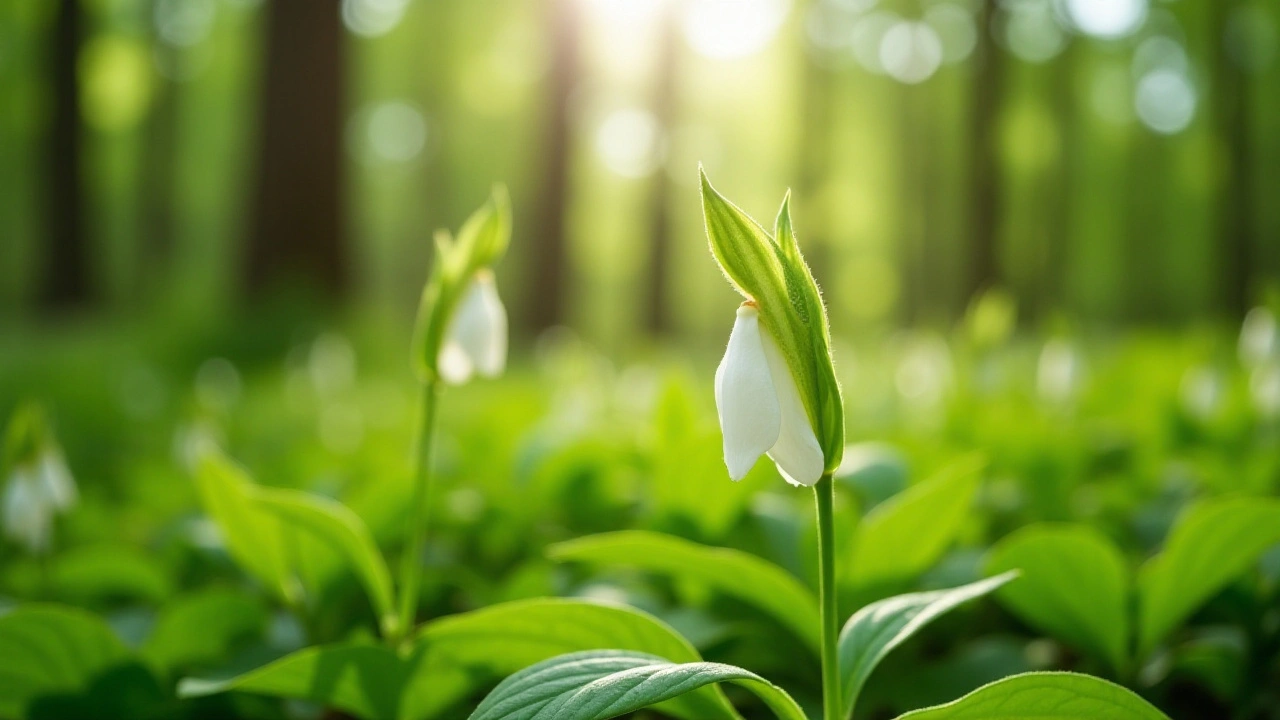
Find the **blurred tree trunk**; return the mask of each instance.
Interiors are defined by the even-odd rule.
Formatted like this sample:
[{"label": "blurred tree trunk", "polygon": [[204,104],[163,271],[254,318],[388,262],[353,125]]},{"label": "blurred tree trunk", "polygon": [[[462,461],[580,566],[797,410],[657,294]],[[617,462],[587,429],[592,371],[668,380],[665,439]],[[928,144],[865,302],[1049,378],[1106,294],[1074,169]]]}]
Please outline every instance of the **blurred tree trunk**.
[{"label": "blurred tree trunk", "polygon": [[345,61],[343,30],[337,0],[274,0],[266,5],[266,47],[260,121],[257,177],[252,209],[246,276],[248,293],[257,297],[283,284],[299,284],[333,295],[343,294],[350,279],[345,246],[346,216],[344,205],[343,136]]},{"label": "blurred tree trunk", "polygon": [[1059,139],[1056,166],[1048,193],[1047,243],[1042,271],[1038,316],[1043,320],[1067,309],[1071,259],[1070,252],[1073,228],[1072,219],[1072,207],[1078,159],[1079,127],[1077,116],[1076,78],[1079,41],[1070,41],[1055,62],[1051,92],[1052,104]]},{"label": "blurred tree trunk", "polygon": [[1000,0],[983,0],[977,19],[977,42],[972,61],[974,77],[971,123],[972,143],[971,173],[968,188],[970,195],[969,243],[970,249],[969,272],[965,289],[966,296],[971,299],[986,289],[1000,284],[1003,280],[1000,265],[999,239],[1001,212],[1001,193],[999,123],[1003,100],[1004,70],[1002,56],[990,30]]},{"label": "blurred tree trunk", "polygon": [[538,332],[563,322],[569,267],[566,214],[569,198],[570,163],[572,151],[571,134],[571,110],[572,94],[579,77],[579,29],[573,0],[544,0],[551,57],[547,87],[548,113],[542,146],[544,155],[539,193],[532,226],[533,264],[526,305],[526,315],[529,331]]},{"label": "blurred tree trunk", "polygon": [[[647,280],[645,324],[651,335],[660,336],[670,331],[669,297],[670,287],[670,239],[671,233],[670,202],[671,198],[669,176],[664,165],[660,164],[652,175],[649,202],[649,264]],[[652,107],[663,136],[669,139],[676,120],[679,53],[679,30],[676,9],[673,4],[666,4],[661,11],[663,16],[658,32],[659,43],[657,68],[654,82]]]},{"label": "blurred tree trunk", "polygon": [[[169,285],[166,281],[174,255],[176,227],[174,205],[176,198],[176,181],[175,164],[178,124],[178,84],[164,74],[156,74],[151,111],[148,116],[142,141],[141,178],[139,184],[140,231],[135,294],[144,302],[154,297],[154,292]],[[157,58],[165,63],[171,73],[177,66],[179,50],[166,42],[154,29],[157,1],[149,4],[148,26],[152,28],[151,43]]]},{"label": "blurred tree trunk", "polygon": [[54,23],[50,59],[50,86],[52,93],[52,114],[47,140],[48,177],[47,182],[46,216],[49,254],[45,259],[40,301],[47,310],[62,310],[85,305],[91,299],[90,266],[84,220],[85,207],[83,177],[81,169],[82,155],[78,61],[83,35],[83,13],[79,0],[59,0]]},{"label": "blurred tree trunk", "polygon": [[899,198],[899,259],[901,279],[900,312],[903,324],[916,325],[925,321],[930,306],[926,256],[929,229],[926,214],[932,194],[926,186],[930,183],[931,167],[929,128],[925,118],[928,107],[926,89],[917,85],[900,85],[897,89],[901,103],[900,140],[901,153]]},{"label": "blurred tree trunk", "polygon": [[1213,111],[1217,134],[1225,152],[1220,192],[1218,246],[1222,249],[1220,285],[1222,311],[1229,317],[1242,318],[1253,302],[1252,287],[1254,264],[1257,260],[1254,217],[1255,193],[1251,113],[1252,99],[1249,78],[1232,54],[1231,43],[1239,40],[1231,25],[1231,16],[1242,4],[1226,0],[1217,0],[1213,5],[1211,27]]}]

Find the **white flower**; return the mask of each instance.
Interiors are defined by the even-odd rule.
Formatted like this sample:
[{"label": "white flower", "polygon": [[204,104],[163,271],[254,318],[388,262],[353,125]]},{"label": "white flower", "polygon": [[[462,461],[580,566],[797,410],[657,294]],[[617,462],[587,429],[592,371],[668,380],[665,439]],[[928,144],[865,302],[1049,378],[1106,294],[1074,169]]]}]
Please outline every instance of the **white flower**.
[{"label": "white flower", "polygon": [[68,510],[76,502],[78,495],[76,486],[60,453],[55,450],[45,450],[36,461],[21,464],[14,468],[4,492],[3,503],[4,532],[6,536],[24,545],[33,553],[43,552],[49,547],[53,517],[56,513]]},{"label": "white flower", "polygon": [[507,352],[507,315],[496,289],[492,273],[486,270],[479,271],[463,293],[449,325],[438,358],[439,374],[444,381],[454,385],[465,383],[475,373],[488,377],[500,375],[505,368]]},{"label": "white flower", "polygon": [[785,479],[795,485],[812,486],[821,478],[824,468],[824,456],[800,395],[796,382],[775,340],[760,327],[757,307],[751,303],[743,303],[739,308],[725,354],[716,372],[715,395],[723,437],[724,458],[731,478],[736,481],[743,478],[761,455],[767,453]]}]

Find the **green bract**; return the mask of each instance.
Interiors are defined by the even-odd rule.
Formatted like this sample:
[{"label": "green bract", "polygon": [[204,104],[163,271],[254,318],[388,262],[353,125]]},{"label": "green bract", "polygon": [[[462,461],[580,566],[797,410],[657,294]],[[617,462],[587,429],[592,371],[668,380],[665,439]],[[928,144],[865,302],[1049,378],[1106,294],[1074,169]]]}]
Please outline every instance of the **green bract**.
[{"label": "green bract", "polygon": [[828,320],[819,289],[800,252],[790,217],[789,194],[784,198],[772,236],[748,215],[717,192],[700,169],[703,208],[707,235],[712,253],[735,289],[758,306],[761,321],[784,355],[798,386],[807,413],[823,451],[826,471],[832,472],[840,465],[844,447],[844,418],[841,392],[831,359]]},{"label": "green bract", "polygon": [[414,365],[421,381],[438,380],[438,360],[442,343],[460,297],[477,272],[494,264],[503,256],[509,243],[511,223],[509,198],[504,186],[494,186],[490,199],[469,217],[453,239],[447,231],[438,231],[435,237],[436,250],[432,270],[423,292],[416,322],[413,343]]}]

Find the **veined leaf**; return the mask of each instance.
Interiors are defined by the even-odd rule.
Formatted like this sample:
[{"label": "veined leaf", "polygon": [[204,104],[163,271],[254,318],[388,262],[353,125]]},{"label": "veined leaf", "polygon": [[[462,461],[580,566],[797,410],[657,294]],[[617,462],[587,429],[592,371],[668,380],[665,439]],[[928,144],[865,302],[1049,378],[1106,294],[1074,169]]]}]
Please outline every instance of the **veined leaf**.
[{"label": "veined leaf", "polygon": [[308,701],[348,712],[366,720],[397,720],[402,693],[417,658],[403,659],[385,647],[364,644],[344,643],[303,649],[250,672],[225,680],[183,679],[176,690],[180,698],[200,697],[228,691],[239,691]]},{"label": "veined leaf", "polygon": [[934,476],[881,503],[869,513],[855,531],[855,544],[851,566],[852,582],[861,587],[915,577],[933,566],[955,539],[968,513],[978,488],[986,459],[974,454],[955,462]]},{"label": "veined leaf", "polygon": [[1031,625],[1109,664],[1113,670],[1122,671],[1127,667],[1130,626],[1128,614],[1129,575],[1124,558],[1109,539],[1087,526],[1045,524],[1026,527],[1005,538],[992,548],[987,565],[988,572],[994,573],[1016,568],[1022,570],[1022,577],[1001,590],[997,597],[1015,614]]},{"label": "veined leaf", "polygon": [[592,651],[559,656],[527,668],[501,682],[470,716],[471,720],[606,720],[667,700],[712,683],[731,682],[751,690],[766,703],[781,720],[806,720],[804,713],[783,690],[753,673],[728,665],[702,662],[677,664],[648,654],[619,651]]},{"label": "veined leaf", "polygon": [[1241,498],[1210,499],[1187,510],[1171,531],[1163,551],[1141,567],[1138,580],[1140,614],[1139,651],[1144,657],[1172,630],[1189,616],[1197,607],[1254,564],[1267,549],[1280,542],[1280,501],[1272,498]]},{"label": "veined leaf", "polygon": [[957,700],[947,704],[906,713],[898,720],[1168,720],[1167,716],[1131,691],[1120,686],[1092,676],[1065,672],[1045,672],[1020,674],[988,684]]},{"label": "veined leaf", "polygon": [[[419,633],[418,642],[426,650],[406,696],[406,717],[433,717],[476,688],[483,679],[475,670],[485,670],[495,678],[506,676],[534,663],[573,651],[616,649],[646,653],[680,664],[702,660],[695,649],[679,634],[660,620],[633,608],[584,600],[557,598],[542,598],[505,603],[432,621]],[[719,689],[709,685],[667,701],[660,709],[686,720],[737,716]]]},{"label": "veined leaf", "polygon": [[283,489],[260,489],[256,496],[257,502],[279,518],[281,522],[328,545],[334,552],[346,558],[366,589],[374,609],[378,616],[384,636],[395,635],[397,622],[391,576],[384,559],[367,527],[357,515],[339,502],[300,491]]},{"label": "veined leaf", "polygon": [[0,717],[24,718],[29,703],[44,696],[74,693],[86,689],[98,675],[129,660],[128,651],[107,625],[97,616],[75,608],[52,605],[28,605],[0,617]]},{"label": "veined leaf", "polygon": [[552,559],[634,567],[647,571],[697,581],[762,610],[790,629],[816,651],[820,648],[818,603],[813,593],[785,570],[747,553],[731,549],[705,546],[665,534],[642,531],[624,531],[590,536],[553,545],[547,551]]},{"label": "veined leaf", "polygon": [[952,589],[907,594],[885,599],[862,608],[847,621],[840,634],[838,648],[844,712],[845,717],[851,715],[862,687],[876,666],[893,650],[935,619],[964,603],[990,593],[1018,576],[1016,570]]}]

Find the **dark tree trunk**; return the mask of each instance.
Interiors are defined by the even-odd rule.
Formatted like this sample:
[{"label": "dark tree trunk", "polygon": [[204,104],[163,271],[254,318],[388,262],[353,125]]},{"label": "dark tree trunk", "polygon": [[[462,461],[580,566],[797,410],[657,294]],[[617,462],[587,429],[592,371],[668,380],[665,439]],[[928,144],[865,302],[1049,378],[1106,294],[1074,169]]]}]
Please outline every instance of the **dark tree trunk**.
[{"label": "dark tree trunk", "polygon": [[50,82],[53,103],[51,124],[47,139],[48,177],[46,208],[48,242],[40,297],[43,307],[52,310],[65,310],[85,305],[91,297],[89,258],[84,219],[84,191],[81,167],[82,144],[77,63],[83,35],[83,15],[79,0],[59,0],[51,43]]},{"label": "dark tree trunk", "polygon": [[[141,178],[139,183],[140,233],[136,274],[136,295],[144,302],[154,297],[157,290],[164,288],[174,255],[176,226],[175,217],[176,182],[175,163],[178,127],[178,84],[167,77],[156,77],[151,113],[147,118],[145,135],[142,141]],[[171,69],[177,68],[180,50],[166,43],[154,31],[151,38],[155,51]],[[157,2],[153,1],[150,5],[153,16]]]},{"label": "dark tree trunk", "polygon": [[257,297],[283,284],[297,284],[332,295],[342,295],[350,280],[345,247],[346,215],[344,204],[343,129],[345,73],[343,32],[337,0],[273,0],[267,4],[267,34],[260,122],[258,167],[246,267],[247,290]]},{"label": "dark tree trunk", "polygon": [[1076,58],[1078,54],[1078,42],[1070,42],[1056,62],[1053,75],[1052,104],[1060,139],[1057,163],[1047,194],[1047,247],[1044,256],[1038,300],[1039,316],[1042,320],[1067,309],[1071,258],[1073,189],[1077,172],[1079,145],[1075,89]]},{"label": "dark tree trunk", "polygon": [[570,182],[572,94],[579,75],[579,29],[573,0],[544,0],[551,54],[546,95],[548,103],[545,131],[542,147],[544,154],[533,224],[533,262],[526,306],[528,329],[535,333],[562,323],[565,319],[564,311],[569,268],[566,216]]},{"label": "dark tree trunk", "polygon": [[1214,2],[1212,33],[1214,109],[1217,132],[1226,150],[1219,206],[1219,246],[1222,251],[1220,289],[1222,311],[1229,317],[1241,319],[1254,301],[1252,284],[1254,264],[1257,260],[1254,171],[1249,78],[1231,57],[1229,21],[1232,13],[1241,4],[1222,0]]},{"label": "dark tree trunk", "polygon": [[[669,260],[671,227],[669,207],[670,193],[668,174],[664,167],[658,167],[652,176],[649,201],[649,222],[650,244],[645,323],[648,331],[656,337],[670,331],[669,298],[670,274]],[[661,44],[653,92],[653,110],[664,135],[669,138],[676,114],[679,42],[675,8],[669,5],[664,8],[659,40]]]},{"label": "dark tree trunk", "polygon": [[1003,280],[1000,265],[999,238],[1001,214],[1001,187],[998,124],[1003,98],[1004,69],[1001,54],[990,32],[999,0],[983,0],[978,17],[978,40],[973,57],[974,86],[972,100],[971,130],[970,223],[969,234],[970,264],[965,293],[971,299],[986,289],[1000,284]]}]

